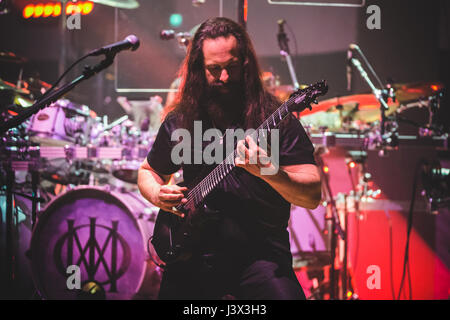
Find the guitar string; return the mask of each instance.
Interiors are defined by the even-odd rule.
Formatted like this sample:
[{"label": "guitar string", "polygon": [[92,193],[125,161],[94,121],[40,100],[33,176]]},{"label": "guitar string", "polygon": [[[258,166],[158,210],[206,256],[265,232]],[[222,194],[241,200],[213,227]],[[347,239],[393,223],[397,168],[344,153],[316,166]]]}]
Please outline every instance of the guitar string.
[{"label": "guitar string", "polygon": [[[220,182],[235,166],[234,160],[237,154],[237,150],[235,150],[227,156],[226,159],[213,170],[189,193],[188,198],[188,202],[186,204],[196,200],[196,198],[200,193],[203,199],[211,190],[217,186]],[[287,101],[271,115],[251,136],[259,131],[257,130],[265,129],[265,125],[267,125],[267,129],[269,129],[269,121],[271,117],[275,125],[275,114],[278,112],[281,121],[287,116],[289,112],[287,106],[290,101]],[[285,108],[286,115],[281,116],[281,110],[283,109],[283,105],[287,108]],[[206,187],[202,186],[206,183],[207,185]],[[233,158],[230,158],[232,154],[233,154]]]},{"label": "guitar string", "polygon": [[[227,156],[225,160],[214,169],[188,194],[187,201],[183,206],[190,204],[194,201],[194,206],[196,205],[195,201],[197,196],[201,195],[199,202],[209,194],[212,189],[214,189],[223,178],[215,182],[214,177],[217,173],[217,171],[221,170],[225,165],[225,170],[223,174],[224,178],[235,166],[234,160],[237,154],[237,150],[235,150]],[[271,117],[275,123],[275,115],[278,111],[280,118],[280,123],[289,113],[289,108],[288,108],[297,97],[296,96],[291,98],[280,106],[276,111],[269,116],[267,120],[262,123],[254,133],[258,132],[258,130],[265,129],[265,124],[269,131],[269,121]],[[285,115],[281,117],[281,109],[282,111],[284,106]],[[229,159],[232,154],[234,158]],[[227,163],[226,161],[231,161],[231,163]],[[203,185],[206,184],[206,187]]]},{"label": "guitar string", "polygon": [[[236,149],[227,156],[225,160],[214,169],[195,187],[189,192],[186,204],[181,204],[178,206],[185,206],[193,202],[194,206],[196,205],[195,200],[200,200],[197,202],[200,202],[222,181],[224,177],[228,175],[235,166],[234,160],[236,156],[237,151]],[[269,120],[272,119],[275,128],[277,126],[275,118],[277,111],[281,122],[284,118],[288,116],[289,112],[289,107],[293,104],[294,100],[298,99],[298,95],[295,95],[282,104],[278,109],[269,116],[267,120],[262,123],[251,136],[255,133],[262,129],[266,129],[264,126],[267,125],[267,130],[271,131],[270,130]],[[311,90],[311,86],[310,88],[305,89],[302,95],[305,96],[307,92]],[[284,106],[285,115],[281,116],[281,109],[282,111]],[[234,158],[229,159],[232,154]],[[226,162],[233,160],[231,163]]]}]

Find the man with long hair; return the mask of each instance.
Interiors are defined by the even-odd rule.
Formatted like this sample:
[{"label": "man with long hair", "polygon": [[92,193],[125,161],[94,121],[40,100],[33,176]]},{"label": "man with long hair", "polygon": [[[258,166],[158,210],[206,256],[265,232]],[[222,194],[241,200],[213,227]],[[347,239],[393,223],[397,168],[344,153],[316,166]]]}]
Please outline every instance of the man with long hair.
[{"label": "man with long hair", "polygon": [[[219,299],[232,296],[238,299],[306,299],[293,270],[287,226],[290,214],[290,204],[310,208],[316,208],[321,198],[320,175],[314,161],[312,144],[298,120],[290,115],[281,124],[279,131],[279,169],[268,175],[261,174],[261,168],[275,167],[275,162],[249,161],[256,154],[268,157],[268,151],[260,147],[248,136],[237,143],[236,167],[221,181],[205,200],[207,205],[220,212],[219,217],[201,232],[201,241],[189,259],[168,264],[164,270],[159,296],[160,299]],[[187,186],[212,166],[206,164],[174,163],[171,153],[178,141],[172,141],[172,133],[180,127],[194,133],[194,123],[200,121],[204,130],[214,128],[222,132],[229,128],[256,129],[281,103],[265,89],[261,80],[261,73],[254,50],[247,32],[238,24],[228,18],[211,18],[201,24],[193,38],[180,73],[182,79],[178,95],[171,110],[164,119],[152,148],[139,171],[138,185],[141,193],[151,203],[167,212],[181,215],[174,207],[186,203],[188,188],[168,183],[172,174],[182,168],[184,180]],[[203,141],[202,146],[192,146],[192,155],[200,152],[209,145]]]}]

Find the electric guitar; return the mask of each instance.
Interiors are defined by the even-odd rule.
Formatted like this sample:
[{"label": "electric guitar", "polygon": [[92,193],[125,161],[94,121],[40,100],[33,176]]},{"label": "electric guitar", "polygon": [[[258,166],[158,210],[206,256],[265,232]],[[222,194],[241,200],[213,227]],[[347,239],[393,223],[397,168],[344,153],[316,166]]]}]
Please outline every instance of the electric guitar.
[{"label": "electric guitar", "polygon": [[[190,188],[186,196],[187,202],[179,205],[174,208],[184,214],[184,218],[161,209],[158,214],[155,225],[152,239],[152,243],[160,259],[166,263],[166,265],[179,261],[183,261],[189,259],[197,245],[201,242],[200,229],[204,227],[207,221],[220,213],[210,209],[205,204],[205,199],[218,184],[232,171],[235,166],[235,159],[237,154],[236,149],[231,153],[204,178],[194,186]],[[312,109],[310,105],[317,102],[317,97],[327,94],[328,88],[327,84],[324,80],[304,89],[300,89],[291,95],[289,99],[285,102],[254,131],[255,135],[259,132],[268,132],[270,135],[270,130],[277,128],[283,119],[287,117],[291,112],[300,112],[307,108]]]}]

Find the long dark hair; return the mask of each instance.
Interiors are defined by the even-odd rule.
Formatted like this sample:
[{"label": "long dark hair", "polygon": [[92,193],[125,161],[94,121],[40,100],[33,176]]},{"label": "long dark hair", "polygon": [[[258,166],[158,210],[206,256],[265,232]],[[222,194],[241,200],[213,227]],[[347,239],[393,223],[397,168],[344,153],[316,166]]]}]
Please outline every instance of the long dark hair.
[{"label": "long dark hair", "polygon": [[180,115],[181,122],[181,126],[185,128],[191,128],[194,120],[201,120],[201,110],[200,106],[208,85],[205,74],[204,59],[202,48],[205,39],[214,39],[220,37],[227,37],[231,35],[236,38],[238,47],[239,57],[242,64],[242,78],[244,102],[245,107],[244,114],[244,125],[245,129],[252,128],[256,129],[279,105],[279,101],[264,88],[261,78],[261,70],[258,63],[254,49],[248,34],[243,27],[229,18],[218,17],[209,19],[200,25],[191,42],[185,59],[179,73],[181,80],[181,84],[176,98],[173,105],[169,107],[171,113],[176,113]]}]

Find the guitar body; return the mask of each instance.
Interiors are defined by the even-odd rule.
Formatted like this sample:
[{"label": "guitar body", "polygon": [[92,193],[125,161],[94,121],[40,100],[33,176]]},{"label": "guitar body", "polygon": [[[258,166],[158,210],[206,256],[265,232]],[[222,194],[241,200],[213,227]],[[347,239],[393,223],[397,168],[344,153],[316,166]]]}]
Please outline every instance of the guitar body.
[{"label": "guitar body", "polygon": [[203,230],[207,229],[211,223],[213,223],[219,219],[219,212],[208,208],[205,204],[199,207],[183,208],[181,211],[186,215],[182,218],[170,212],[160,209],[156,221],[153,234],[152,243],[159,258],[167,264],[170,264],[175,262],[188,260],[196,250],[201,247]]}]

